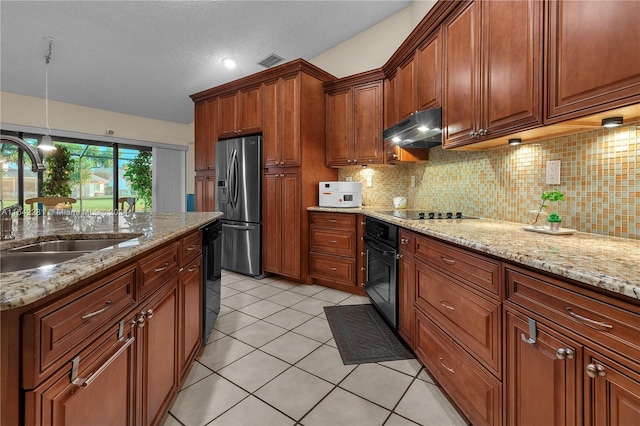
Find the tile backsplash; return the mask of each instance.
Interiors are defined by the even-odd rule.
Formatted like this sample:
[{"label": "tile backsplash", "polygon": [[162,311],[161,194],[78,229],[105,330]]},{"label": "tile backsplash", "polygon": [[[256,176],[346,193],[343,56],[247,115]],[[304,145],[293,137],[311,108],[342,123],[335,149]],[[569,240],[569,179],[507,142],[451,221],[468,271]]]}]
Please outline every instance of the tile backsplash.
[{"label": "tile backsplash", "polygon": [[[393,196],[406,196],[408,201],[408,208],[439,212],[460,211],[467,215],[524,223],[528,210],[539,207],[541,192],[556,187],[565,194],[566,201],[549,205],[547,212],[557,211],[563,218],[563,227],[581,231],[638,240],[640,228],[640,172],[638,168],[640,149],[638,145],[640,121],[609,130],[601,129],[553,138],[535,143],[480,152],[443,150],[439,148],[430,149],[430,161],[411,164],[340,169],[339,180],[350,178],[363,183],[363,201],[365,205],[392,207]],[[561,160],[561,184],[552,187],[545,184],[547,160]],[[372,174],[373,187],[366,187],[366,174]],[[411,176],[415,176],[415,187],[411,187]]]}]

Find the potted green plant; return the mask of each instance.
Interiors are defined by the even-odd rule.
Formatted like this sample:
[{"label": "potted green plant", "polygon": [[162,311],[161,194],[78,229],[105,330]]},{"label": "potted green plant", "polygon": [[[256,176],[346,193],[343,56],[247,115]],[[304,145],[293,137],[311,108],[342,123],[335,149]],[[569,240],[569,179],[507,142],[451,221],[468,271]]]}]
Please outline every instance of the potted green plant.
[{"label": "potted green plant", "polygon": [[562,219],[557,213],[556,211],[548,216],[547,220],[549,224],[549,229],[552,231],[556,231],[560,230]]},{"label": "potted green plant", "polygon": [[149,151],[141,151],[136,157],[129,162],[127,170],[124,174],[124,177],[131,183],[131,187],[136,193],[138,198],[144,202],[144,211],[146,212],[151,210],[152,204],[152,153]]},{"label": "potted green plant", "polygon": [[[558,225],[554,225],[559,229],[559,224],[562,220],[556,211],[549,216],[544,210],[549,202],[559,202],[565,200],[565,196],[557,188],[552,191],[544,191],[541,196],[542,201],[538,209],[531,210],[528,214],[528,218],[529,224],[535,227],[542,227],[546,223],[558,223]],[[553,216],[553,222],[549,219]]]},{"label": "potted green plant", "polygon": [[45,179],[43,183],[42,191],[42,195],[52,197],[58,196],[65,197],[69,197],[72,191],[71,184],[71,173],[73,170],[74,162],[68,149],[63,145],[55,144],[56,150],[50,152],[45,156],[46,172]]}]

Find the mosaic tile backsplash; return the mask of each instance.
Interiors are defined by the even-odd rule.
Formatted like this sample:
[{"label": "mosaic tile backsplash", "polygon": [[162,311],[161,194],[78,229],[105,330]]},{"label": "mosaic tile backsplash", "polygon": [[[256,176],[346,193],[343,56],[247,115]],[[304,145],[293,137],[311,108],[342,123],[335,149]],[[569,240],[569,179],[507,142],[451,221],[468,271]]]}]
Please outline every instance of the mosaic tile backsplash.
[{"label": "mosaic tile backsplash", "polygon": [[[638,240],[640,228],[640,173],[638,166],[640,155],[639,139],[640,125],[639,121],[610,130],[602,129],[553,138],[536,143],[481,152],[450,151],[439,148],[430,149],[430,161],[411,164],[362,168],[342,168],[339,173],[339,179],[361,181],[363,185],[363,204],[371,206],[386,206],[392,208],[393,196],[407,196],[409,209],[420,209],[437,212],[460,211],[467,215],[515,222],[526,223],[526,212],[540,206],[542,192],[556,187],[565,194],[566,202],[551,203],[546,210],[550,213],[556,210],[563,218],[562,226],[580,231]],[[561,160],[561,185],[545,186],[546,164],[547,160]],[[373,187],[366,187],[366,174],[372,174]],[[416,186],[410,188],[411,176],[415,176]]]}]

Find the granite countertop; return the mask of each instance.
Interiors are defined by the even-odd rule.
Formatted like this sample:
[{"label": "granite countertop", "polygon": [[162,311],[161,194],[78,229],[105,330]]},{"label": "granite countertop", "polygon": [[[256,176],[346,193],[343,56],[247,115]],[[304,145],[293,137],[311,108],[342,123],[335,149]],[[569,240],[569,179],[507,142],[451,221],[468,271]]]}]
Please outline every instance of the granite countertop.
[{"label": "granite countertop", "polygon": [[205,213],[134,213],[118,215],[70,215],[30,217],[22,219],[14,219],[14,231],[15,239],[0,242],[0,251],[43,241],[78,238],[87,239],[96,239],[133,238],[111,248],[95,251],[50,267],[31,269],[0,274],[0,310],[11,309],[29,304],[76,283],[95,274],[128,260],[157,246],[181,236],[221,217],[223,213],[217,212]]},{"label": "granite countertop", "polygon": [[414,231],[497,257],[502,259],[548,272],[599,288],[640,300],[640,241],[579,232],[571,235],[548,235],[524,230],[522,224],[484,219],[462,220],[407,220],[379,213],[390,208],[365,207],[361,208],[336,208],[310,207],[308,211],[316,211],[346,213],[360,213],[386,221]]}]

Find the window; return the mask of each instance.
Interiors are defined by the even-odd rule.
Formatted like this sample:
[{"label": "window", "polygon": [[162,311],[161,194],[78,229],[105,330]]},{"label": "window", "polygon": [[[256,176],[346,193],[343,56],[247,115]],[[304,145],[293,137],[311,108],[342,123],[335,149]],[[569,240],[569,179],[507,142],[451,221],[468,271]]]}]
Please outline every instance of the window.
[{"label": "window", "polygon": [[[72,162],[72,171],[70,175],[72,191],[71,196],[77,200],[73,207],[73,211],[93,212],[110,211],[118,208],[118,197],[137,197],[135,191],[130,187],[130,183],[124,176],[128,163],[142,151],[151,151],[151,148],[118,145],[76,140],[54,140],[54,144],[64,146],[70,151]],[[31,161],[27,154],[23,155],[23,164],[19,162],[20,148],[11,144],[1,144],[0,149],[0,161],[3,169],[0,175],[1,201],[3,207],[40,195],[39,189],[42,185],[42,180],[46,179],[46,171],[41,175],[31,171]],[[37,146],[37,137],[23,136],[23,139],[33,146]],[[144,203],[136,202],[136,211],[144,211]],[[40,152],[44,159],[47,154]]]}]

